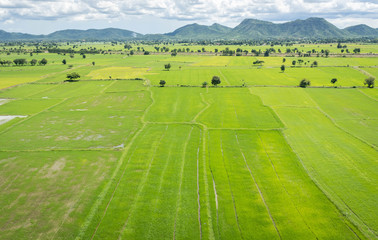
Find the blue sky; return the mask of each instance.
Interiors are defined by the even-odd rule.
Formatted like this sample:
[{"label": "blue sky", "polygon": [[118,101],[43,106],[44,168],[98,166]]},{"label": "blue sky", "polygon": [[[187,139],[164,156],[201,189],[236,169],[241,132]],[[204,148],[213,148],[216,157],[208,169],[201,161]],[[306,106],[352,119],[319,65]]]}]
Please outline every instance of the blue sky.
[{"label": "blue sky", "polygon": [[378,0],[125,0],[0,0],[0,29],[12,32],[21,32],[37,34],[45,34],[64,29],[82,29],[115,27],[135,31],[143,34],[150,33],[165,33],[187,24],[194,23],[209,25],[216,22],[233,28],[245,18],[253,18],[276,22],[283,22],[311,17],[323,17],[340,28],[360,24],[365,24],[378,29]]}]

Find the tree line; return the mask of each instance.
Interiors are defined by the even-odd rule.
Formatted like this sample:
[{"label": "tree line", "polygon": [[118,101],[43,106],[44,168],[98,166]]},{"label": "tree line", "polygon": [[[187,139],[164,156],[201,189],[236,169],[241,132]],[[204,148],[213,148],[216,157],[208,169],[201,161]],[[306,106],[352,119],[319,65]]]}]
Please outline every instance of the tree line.
[{"label": "tree line", "polygon": [[17,59],[12,60],[14,61],[6,60],[0,60],[0,65],[3,66],[9,66],[13,65],[17,66],[21,66],[32,65],[30,66],[40,65],[44,66],[45,65],[48,63],[47,59],[44,58],[40,60],[33,59],[29,61],[23,58],[19,58]]}]

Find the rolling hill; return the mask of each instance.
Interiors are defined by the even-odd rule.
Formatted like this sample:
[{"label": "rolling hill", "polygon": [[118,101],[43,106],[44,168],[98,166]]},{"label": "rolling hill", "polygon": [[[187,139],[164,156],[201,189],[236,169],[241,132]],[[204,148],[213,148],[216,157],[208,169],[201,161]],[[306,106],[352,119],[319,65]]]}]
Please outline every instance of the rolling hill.
[{"label": "rolling hill", "polygon": [[114,28],[108,28],[104,29],[100,29],[78,30],[72,29],[57,31],[47,35],[37,35],[18,33],[11,33],[0,30],[0,39],[4,41],[15,40],[69,40],[73,41],[86,40],[124,40],[138,38],[142,37],[143,35],[132,31]]},{"label": "rolling hill", "polygon": [[378,29],[375,29],[368,26],[364,24],[360,24],[360,25],[353,26],[345,28],[344,31],[346,31],[351,34],[357,36],[375,37],[378,37]]},{"label": "rolling hill", "polygon": [[322,18],[313,18],[315,17],[304,20],[298,20],[277,24],[271,22],[254,19],[246,19],[234,28],[226,27],[218,24],[214,24],[210,26],[206,26],[197,24],[192,24],[184,26],[174,31],[175,32],[164,34],[168,36],[179,39],[256,39],[301,39],[305,38],[314,39],[340,39],[366,37],[378,37],[378,30],[365,25],[358,25],[349,27],[345,29],[340,29]]},{"label": "rolling hill", "polygon": [[138,33],[132,31],[114,28],[108,28],[104,29],[100,29],[78,30],[64,30],[55,32],[46,36],[47,39],[62,40],[60,39],[67,40],[108,40],[127,39],[131,39],[141,37],[142,35]]},{"label": "rolling hill", "polygon": [[165,34],[167,36],[184,39],[200,39],[219,38],[220,35],[221,36],[225,35],[231,31],[231,28],[218,24],[214,24],[210,26],[201,25],[194,23],[195,24],[186,25],[173,31],[173,32]]},{"label": "rolling hill", "polygon": [[237,27],[232,28],[215,23],[211,26],[201,25],[196,23],[183,26],[170,33],[160,34],[149,34],[143,35],[132,31],[114,28],[81,30],[76,30],[72,29],[57,31],[47,35],[37,35],[18,33],[11,33],[0,30],[0,41],[27,40],[60,40],[79,41],[84,40],[88,41],[99,40],[128,40],[132,39],[145,40],[217,40],[221,39],[228,40],[240,40],[287,39],[336,39],[359,38],[378,38],[378,30],[365,25],[361,25],[351,26],[344,29],[340,29],[322,18],[316,18],[312,17],[304,20],[298,20],[282,23],[275,23],[254,19],[244,19]]}]

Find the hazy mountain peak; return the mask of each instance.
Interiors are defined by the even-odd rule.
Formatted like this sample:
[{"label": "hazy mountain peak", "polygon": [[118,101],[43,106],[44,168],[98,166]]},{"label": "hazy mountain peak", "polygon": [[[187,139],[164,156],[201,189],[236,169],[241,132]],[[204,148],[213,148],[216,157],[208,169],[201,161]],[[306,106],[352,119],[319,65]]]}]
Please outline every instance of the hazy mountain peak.
[{"label": "hazy mountain peak", "polygon": [[143,35],[132,31],[115,28],[95,29],[82,30],[74,29],[68,29],[59,31],[46,35],[37,35],[18,33],[9,33],[0,29],[0,39],[4,41],[15,40],[32,40],[37,39],[42,40],[70,40],[74,41],[79,40],[125,40],[137,38],[140,39],[152,39],[156,40],[163,39],[200,39],[204,40],[219,39],[288,39],[311,38],[332,38],[337,39],[367,37],[378,37],[378,30],[370,27],[364,24],[348,27],[341,30],[323,18],[312,17],[304,20],[298,19],[294,21],[276,24],[271,22],[249,18],[245,19],[238,25],[234,29],[217,23],[208,26],[195,23],[183,26],[170,33],[162,34],[151,34]]},{"label": "hazy mountain peak", "polygon": [[351,34],[357,36],[361,36],[361,35],[365,36],[378,37],[378,29],[375,29],[368,26],[364,24],[358,24],[360,25],[351,26],[344,29],[344,31],[346,31]]},{"label": "hazy mountain peak", "polygon": [[246,18],[248,19],[244,19],[239,25],[246,24],[272,24],[274,23],[262,20],[254,19],[250,18]]}]

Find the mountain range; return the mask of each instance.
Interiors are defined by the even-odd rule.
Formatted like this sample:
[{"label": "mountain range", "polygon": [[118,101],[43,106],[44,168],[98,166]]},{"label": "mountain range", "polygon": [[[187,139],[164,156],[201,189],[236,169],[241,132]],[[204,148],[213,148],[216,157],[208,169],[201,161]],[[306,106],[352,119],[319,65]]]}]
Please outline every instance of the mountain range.
[{"label": "mountain range", "polygon": [[88,41],[99,40],[160,40],[164,39],[181,40],[254,40],[277,39],[336,39],[359,38],[378,38],[378,29],[372,28],[363,24],[340,29],[322,18],[313,18],[315,17],[304,20],[297,20],[284,23],[275,23],[254,19],[244,19],[237,27],[232,28],[215,23],[210,26],[196,24],[190,24],[179,28],[172,32],[163,34],[148,34],[144,35],[132,31],[114,28],[81,30],[76,30],[72,29],[57,31],[47,35],[36,35],[20,33],[12,33],[0,30],[0,41],[23,40],[64,40],[75,41],[84,40]]}]

